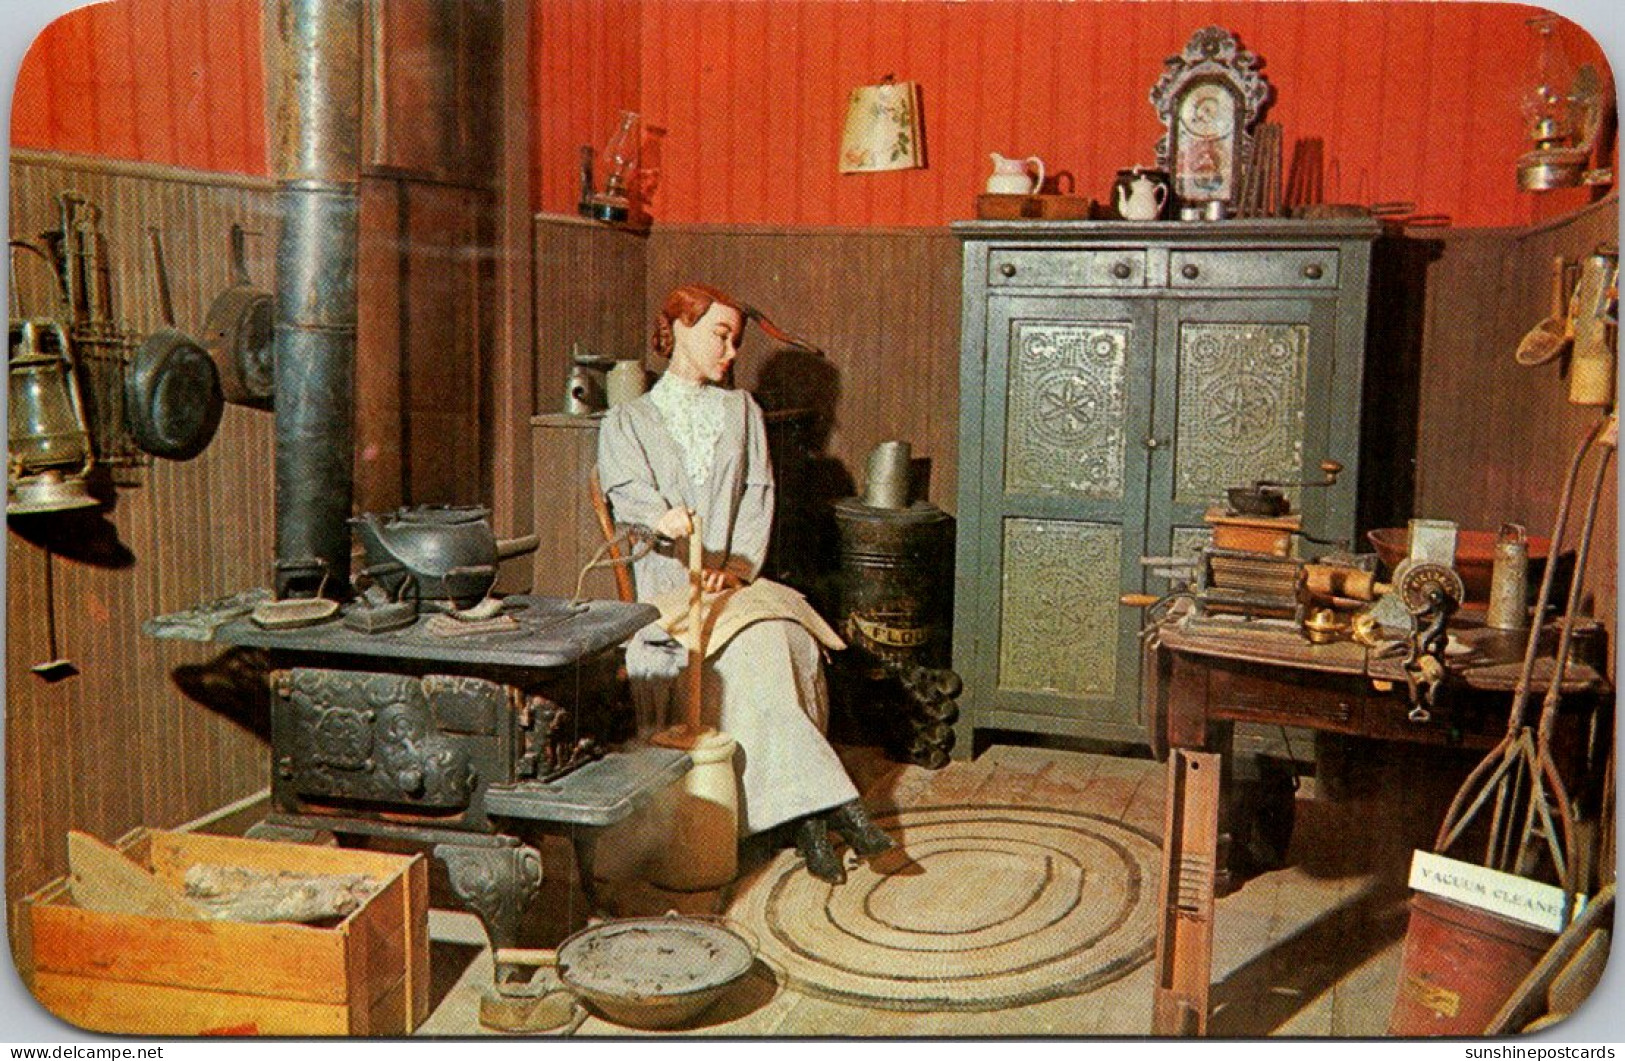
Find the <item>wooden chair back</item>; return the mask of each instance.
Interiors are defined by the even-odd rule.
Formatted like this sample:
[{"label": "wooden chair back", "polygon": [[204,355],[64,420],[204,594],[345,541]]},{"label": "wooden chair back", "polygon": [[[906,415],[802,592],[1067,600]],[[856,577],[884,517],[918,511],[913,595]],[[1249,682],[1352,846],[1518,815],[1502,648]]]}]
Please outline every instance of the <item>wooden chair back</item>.
[{"label": "wooden chair back", "polygon": [[[595,466],[590,473],[589,482],[590,496],[595,515],[608,548],[608,556],[614,560],[622,560],[624,555],[616,541],[617,536],[608,500],[603,491],[598,471]],[[623,563],[617,563],[612,568],[619,598],[624,602],[635,602],[637,598],[631,568]]]}]

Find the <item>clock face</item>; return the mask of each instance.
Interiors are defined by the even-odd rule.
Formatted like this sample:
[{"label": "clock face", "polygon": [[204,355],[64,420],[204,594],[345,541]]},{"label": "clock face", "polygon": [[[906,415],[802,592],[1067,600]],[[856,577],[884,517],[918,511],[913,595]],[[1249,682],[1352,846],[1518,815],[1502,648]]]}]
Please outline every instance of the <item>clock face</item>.
[{"label": "clock face", "polygon": [[1187,201],[1230,200],[1234,198],[1237,103],[1236,97],[1220,85],[1198,83],[1184,94],[1177,107],[1178,130],[1174,179],[1178,196]]},{"label": "clock face", "polygon": [[1235,126],[1235,101],[1232,95],[1216,84],[1196,85],[1184,96],[1179,109],[1180,130],[1187,136],[1203,139],[1211,139],[1229,136]]}]

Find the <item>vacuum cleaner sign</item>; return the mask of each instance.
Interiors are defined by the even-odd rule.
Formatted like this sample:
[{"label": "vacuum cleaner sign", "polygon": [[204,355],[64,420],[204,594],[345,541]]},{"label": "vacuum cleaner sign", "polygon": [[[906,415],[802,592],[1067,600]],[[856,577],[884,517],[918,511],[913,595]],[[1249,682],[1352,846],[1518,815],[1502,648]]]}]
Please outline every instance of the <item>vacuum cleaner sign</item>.
[{"label": "vacuum cleaner sign", "polygon": [[[1414,853],[1409,882],[1410,888],[1491,912],[1504,917],[1554,932],[1560,932],[1564,926],[1565,893],[1561,888],[1421,850]],[[1583,904],[1583,897],[1576,905],[1575,914]]]}]

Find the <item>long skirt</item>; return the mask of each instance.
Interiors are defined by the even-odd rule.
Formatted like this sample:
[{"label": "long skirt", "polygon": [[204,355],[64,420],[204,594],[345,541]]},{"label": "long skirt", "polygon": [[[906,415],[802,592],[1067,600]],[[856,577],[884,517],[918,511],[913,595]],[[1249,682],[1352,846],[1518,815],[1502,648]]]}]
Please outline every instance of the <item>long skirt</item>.
[{"label": "long skirt", "polygon": [[[766,620],[743,628],[722,650],[704,661],[702,720],[738,741],[735,763],[740,782],[740,831],[747,836],[791,820],[835,807],[859,797],[856,789],[824,734],[828,719],[828,699],[819,644],[801,625],[785,620]],[[627,662],[641,732],[647,734],[684,718],[688,690],[686,650],[655,625],[642,631],[628,647]]]}]

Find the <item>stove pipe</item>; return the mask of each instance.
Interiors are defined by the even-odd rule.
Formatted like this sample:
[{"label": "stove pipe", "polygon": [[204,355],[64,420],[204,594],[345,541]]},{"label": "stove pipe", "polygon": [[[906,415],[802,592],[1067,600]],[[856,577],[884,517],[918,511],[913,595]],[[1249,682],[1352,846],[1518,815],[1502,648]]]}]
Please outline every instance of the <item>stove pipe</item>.
[{"label": "stove pipe", "polygon": [[325,596],[343,598],[349,594],[350,528],[354,472],[353,451],[362,93],[362,0],[274,0],[266,4],[265,49],[272,171],[277,183],[276,202],[282,225],[278,246],[275,332],[276,596]]}]

